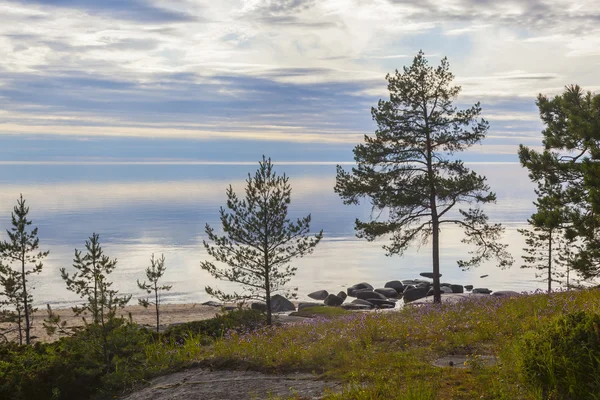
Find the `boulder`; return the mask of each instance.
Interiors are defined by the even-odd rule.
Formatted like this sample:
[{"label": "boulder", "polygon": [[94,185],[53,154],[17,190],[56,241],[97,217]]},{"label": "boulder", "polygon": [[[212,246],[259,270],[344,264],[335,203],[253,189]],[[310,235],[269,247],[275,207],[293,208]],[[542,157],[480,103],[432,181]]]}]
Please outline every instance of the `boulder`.
[{"label": "boulder", "polygon": [[368,283],[364,282],[359,283],[354,285],[352,285],[358,289],[366,289],[373,290],[373,286]]},{"label": "boulder", "polygon": [[[434,278],[434,273],[432,272],[424,272],[420,273],[420,277],[421,276],[432,279]],[[439,277],[443,276],[441,275],[443,274],[438,274]]]},{"label": "boulder", "polygon": [[222,307],[222,304],[214,301],[208,301],[201,304],[202,305],[216,307]]},{"label": "boulder", "polygon": [[470,291],[473,289],[473,285],[464,285],[465,290]]},{"label": "boulder", "polygon": [[451,284],[450,287],[452,291],[452,293],[464,293],[464,289],[462,285]]},{"label": "boulder", "polygon": [[376,307],[381,308],[385,305],[386,306],[391,306],[388,308],[394,308],[396,304],[393,302],[388,301],[377,298],[373,298],[371,299],[367,299],[367,301],[375,305]]},{"label": "boulder", "polygon": [[414,280],[402,280],[401,282],[404,286],[411,285],[415,285],[415,284]]},{"label": "boulder", "polygon": [[326,305],[322,303],[307,302],[303,302],[298,304],[298,311],[299,311],[305,308],[312,307],[321,307]]},{"label": "boulder", "polygon": [[373,287],[367,283],[363,282],[352,286],[348,288],[347,289],[347,295],[349,296],[356,297],[355,292],[363,290],[368,290],[372,291]]},{"label": "boulder", "polygon": [[445,294],[453,293],[453,291],[450,287],[446,286],[441,286],[440,289],[442,293],[447,293]]},{"label": "boulder", "polygon": [[373,291],[381,294],[387,298],[398,298],[398,293],[395,289],[391,288],[378,288]]},{"label": "boulder", "polygon": [[296,309],[293,303],[284,297],[278,294],[271,296],[271,306],[272,312],[280,312],[295,311]]},{"label": "boulder", "polygon": [[472,291],[472,293],[481,294],[491,294],[492,292],[492,290],[490,290],[487,288],[474,288]]},{"label": "boulder", "polygon": [[515,291],[496,291],[492,293],[493,296],[506,297],[514,296],[518,296],[521,294]]},{"label": "boulder", "polygon": [[262,302],[253,302],[251,305],[251,309],[260,311],[265,312],[267,311],[267,307],[266,303]]},{"label": "boulder", "polygon": [[330,306],[340,306],[344,301],[345,300],[341,298],[336,295],[332,294],[330,294],[325,298],[324,303],[325,305]]},{"label": "boulder", "polygon": [[412,285],[409,285],[405,286],[404,291],[413,289],[417,286],[410,284]]},{"label": "boulder", "polygon": [[416,287],[412,289],[405,290],[403,294],[404,303],[408,303],[412,301],[426,297],[428,292],[428,288],[418,287]]},{"label": "boulder", "polygon": [[311,299],[318,300],[325,300],[329,294],[326,290],[318,290],[320,291],[316,291],[309,294],[308,295]]},{"label": "boulder", "polygon": [[344,303],[346,304],[342,304],[340,307],[346,310],[352,310],[350,311],[361,310],[369,310],[373,308],[373,305],[368,305],[349,303]]},{"label": "boulder", "polygon": [[360,299],[356,299],[352,301],[351,304],[354,304],[368,306],[372,308],[374,307],[374,304],[368,301]]},{"label": "boulder", "polygon": [[431,281],[424,280],[420,279],[414,279],[413,281],[415,285],[422,284],[431,284]]},{"label": "boulder", "polygon": [[395,290],[396,290],[397,293],[402,293],[404,289],[404,285],[402,282],[395,280],[396,281],[391,281],[387,282],[384,286],[384,288],[391,288]]},{"label": "boulder", "polygon": [[347,296],[346,292],[342,291],[341,291],[336,295],[339,297],[343,299],[344,301],[347,297]]},{"label": "boulder", "polygon": [[395,308],[395,306],[388,304],[383,304],[379,306],[379,308],[384,309],[391,309]]},{"label": "boulder", "polygon": [[387,298],[383,295],[379,293],[373,291],[369,291],[365,290],[366,291],[361,291],[355,292],[357,298],[360,299],[366,300],[370,298],[378,298],[382,300],[387,300]]}]

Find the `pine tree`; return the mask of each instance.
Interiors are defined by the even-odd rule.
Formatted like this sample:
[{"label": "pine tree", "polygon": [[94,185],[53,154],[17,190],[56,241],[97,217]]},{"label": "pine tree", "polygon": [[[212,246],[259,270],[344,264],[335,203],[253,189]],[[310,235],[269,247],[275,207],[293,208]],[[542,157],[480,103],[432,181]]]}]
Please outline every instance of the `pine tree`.
[{"label": "pine tree", "polygon": [[214,245],[204,242],[207,253],[219,262],[227,264],[223,269],[208,261],[201,262],[201,267],[217,279],[222,279],[241,284],[247,292],[228,294],[207,286],[207,293],[224,301],[254,299],[265,301],[267,308],[267,324],[271,325],[271,295],[283,289],[298,269],[289,265],[291,259],[311,254],[322,237],[322,231],[313,237],[308,236],[311,219],[310,214],[293,222],[288,219],[288,207],[291,202],[291,188],[286,175],[276,176],[270,159],[263,157],[253,178],[248,174],[245,199],[239,199],[230,185],[227,191],[227,211],[221,207],[220,215],[224,236],[219,236],[207,223],[205,232]]},{"label": "pine tree", "polygon": [[122,324],[122,319],[117,318],[117,310],[125,307],[132,295],[126,296],[119,295],[117,290],[111,289],[113,283],[108,278],[117,266],[117,259],[111,259],[103,253],[99,240],[99,235],[95,233],[84,243],[87,251],[82,257],[82,252],[76,249],[72,267],[78,271],[70,275],[63,267],[60,274],[67,285],[67,289],[78,294],[85,302],[81,305],[72,308],[75,315],[91,314],[91,324],[87,327],[98,334],[100,342],[99,347],[105,362],[105,366],[108,371],[111,365],[111,350],[108,340],[111,333],[115,328]]},{"label": "pine tree", "polygon": [[565,219],[568,223],[564,237],[575,244],[578,250],[569,259],[569,267],[579,272],[584,279],[593,278],[600,275],[600,94],[587,93],[577,85],[569,85],[563,93],[551,99],[541,94],[537,98],[537,105],[545,128],[542,132],[544,150],[541,153],[522,145],[519,149],[519,158],[522,165],[527,168],[533,181],[540,182],[549,177],[556,179],[562,186],[561,194],[565,212]]},{"label": "pine tree", "polygon": [[[3,277],[2,280],[5,296],[7,296],[15,310],[19,334],[19,343],[23,345],[23,332],[25,336],[25,344],[31,344],[30,332],[33,319],[33,313],[37,310],[32,306],[33,298],[31,293],[32,287],[28,287],[28,276],[32,274],[39,274],[44,266],[42,261],[50,252],[36,252],[39,248],[38,227],[28,230],[33,221],[27,219],[29,209],[21,193],[11,216],[12,222],[12,228],[7,233],[9,240],[0,242],[0,258],[8,264],[0,273]],[[17,271],[10,268],[12,263],[16,264]]]},{"label": "pine tree", "polygon": [[[402,254],[413,241],[425,242],[432,236],[432,253],[434,301],[441,302],[439,236],[442,225],[453,224],[462,227],[465,233],[464,243],[476,245],[470,260],[457,262],[461,268],[467,269],[493,257],[497,258],[500,267],[507,267],[513,262],[505,246],[497,242],[503,230],[500,224],[490,224],[486,215],[477,206],[451,213],[458,204],[494,203],[497,197],[490,191],[485,178],[469,170],[462,161],[453,159],[453,155],[481,142],[488,129],[488,124],[484,119],[478,120],[481,110],[479,103],[468,109],[459,110],[452,104],[460,91],[460,87],[451,85],[454,76],[450,71],[446,57],[436,69],[428,65],[422,51],[415,57],[411,66],[386,77],[390,94],[389,100],[380,100],[377,107],[372,109],[372,116],[378,127],[373,138],[365,134],[364,143],[354,147],[354,156],[357,166],[349,173],[338,166],[335,190],[343,199],[345,204],[358,204],[362,198],[369,198],[376,217],[367,222],[356,219],[357,236],[369,240],[382,236],[391,236],[390,244],[383,246],[389,255]],[[380,215],[387,216],[387,221],[379,220]]]},{"label": "pine tree", "polygon": [[547,292],[552,292],[552,282],[560,284],[565,276],[564,263],[560,255],[565,249],[567,242],[564,236],[565,222],[564,208],[561,203],[561,186],[557,182],[547,179],[538,183],[538,188],[534,191],[539,198],[534,203],[537,210],[528,220],[529,229],[517,229],[524,236],[527,247],[523,249],[526,254],[522,256],[524,263],[521,268],[534,268],[542,272],[535,275],[548,283]]},{"label": "pine tree", "polygon": [[146,308],[151,305],[155,305],[156,317],[156,329],[159,333],[160,319],[160,302],[161,304],[160,292],[164,291],[168,291],[173,287],[167,285],[159,286],[158,283],[159,279],[163,276],[166,270],[165,263],[165,258],[162,254],[160,259],[155,259],[154,254],[151,255],[151,265],[146,270],[146,276],[149,281],[149,283],[137,281],[137,284],[140,289],[145,290],[149,294],[154,293],[154,300],[153,302],[148,299],[138,299],[139,304]]}]

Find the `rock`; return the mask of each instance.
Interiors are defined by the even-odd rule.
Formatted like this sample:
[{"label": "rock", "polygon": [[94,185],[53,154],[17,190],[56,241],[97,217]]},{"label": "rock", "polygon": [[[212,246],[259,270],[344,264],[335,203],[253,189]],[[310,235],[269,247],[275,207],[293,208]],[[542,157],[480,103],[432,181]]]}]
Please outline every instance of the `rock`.
[{"label": "rock", "polygon": [[453,291],[450,287],[446,286],[441,286],[440,289],[442,293],[453,293]]},{"label": "rock", "polygon": [[496,291],[492,293],[493,296],[506,297],[514,296],[518,296],[521,294],[515,291]]},{"label": "rock", "polygon": [[363,305],[368,306],[372,308],[374,307],[374,304],[368,301],[360,299],[356,299],[352,301],[351,304]]},{"label": "rock", "polygon": [[[420,273],[420,277],[421,276],[432,279],[434,278],[434,273],[432,272],[424,272]],[[442,275],[443,274],[438,274],[438,277],[441,277]]]},{"label": "rock", "polygon": [[347,296],[346,292],[342,291],[341,291],[336,295],[339,297],[343,299],[344,301],[347,297]]},{"label": "rock", "polygon": [[293,303],[284,297],[278,294],[271,296],[271,306],[272,312],[279,312],[294,311],[297,309],[296,308]]},{"label": "rock", "polygon": [[452,293],[464,293],[464,289],[462,285],[451,284],[450,287],[452,291]]},{"label": "rock", "polygon": [[491,294],[492,292],[493,291],[486,288],[474,288],[472,291],[472,293],[483,294]]},{"label": "rock", "polygon": [[391,281],[387,282],[384,286],[384,288],[391,288],[395,290],[396,290],[397,293],[402,293],[404,290],[404,285],[402,282],[395,280],[396,281]]},{"label": "rock", "polygon": [[415,284],[414,280],[402,280],[401,283],[406,286],[409,285],[415,285]]},{"label": "rock", "polygon": [[451,284],[449,283],[440,283],[440,287],[441,286],[451,287]]},{"label": "rock", "polygon": [[396,298],[398,297],[398,293],[395,289],[391,288],[378,288],[373,291],[381,294],[387,298]]},{"label": "rock", "polygon": [[214,301],[208,301],[200,304],[202,305],[216,307],[222,307],[222,304]]},{"label": "rock", "polygon": [[424,280],[420,279],[414,279],[413,281],[415,285],[422,284],[431,284],[431,281]]},{"label": "rock", "polygon": [[253,302],[251,305],[251,309],[260,311],[265,312],[267,311],[267,307],[266,303],[262,302]]},{"label": "rock", "polygon": [[367,301],[375,305],[376,307],[381,308],[385,305],[388,306],[390,306],[390,308],[395,308],[396,303],[385,300],[384,300],[377,298],[373,298],[371,299],[367,299]]},{"label": "rock", "polygon": [[360,299],[366,300],[370,298],[378,298],[382,300],[387,300],[387,298],[383,295],[379,293],[372,291],[368,291],[364,290],[366,291],[361,291],[355,292],[357,298]]},{"label": "rock", "polygon": [[325,298],[324,303],[325,305],[330,306],[340,306],[344,301],[345,300],[341,298],[336,295],[332,294],[330,294]]},{"label": "rock", "polygon": [[299,303],[298,307],[298,311],[299,311],[305,308],[312,307],[321,307],[326,305],[322,303],[306,302],[302,302],[304,303]]},{"label": "rock", "polygon": [[415,300],[420,299],[427,296],[428,290],[428,288],[416,287],[417,288],[406,290],[404,291],[403,295],[404,303],[408,303]]},{"label": "rock", "polygon": [[348,288],[347,287],[347,292],[348,296],[356,297],[355,292],[362,290],[368,290],[373,291],[373,287],[369,284],[364,282],[362,283],[356,284]]},{"label": "rock", "polygon": [[320,290],[318,291],[313,292],[309,294],[308,293],[308,297],[315,300],[325,300],[329,294],[326,290]]},{"label": "rock", "polygon": [[417,286],[410,284],[412,285],[409,285],[405,286],[404,291],[409,290],[411,290],[415,288]]},{"label": "rock", "polygon": [[465,290],[470,291],[473,289],[473,285],[466,285],[464,286]]},{"label": "rock", "polygon": [[373,306],[371,305],[366,305],[349,303],[345,303],[340,306],[342,309],[349,310],[369,310],[373,308]]},{"label": "rock", "polygon": [[389,304],[383,304],[378,308],[385,309],[392,309],[396,307]]},{"label": "rock", "polygon": [[419,283],[415,286],[418,288],[428,288],[432,286],[432,284],[428,282],[422,282],[424,283]]}]

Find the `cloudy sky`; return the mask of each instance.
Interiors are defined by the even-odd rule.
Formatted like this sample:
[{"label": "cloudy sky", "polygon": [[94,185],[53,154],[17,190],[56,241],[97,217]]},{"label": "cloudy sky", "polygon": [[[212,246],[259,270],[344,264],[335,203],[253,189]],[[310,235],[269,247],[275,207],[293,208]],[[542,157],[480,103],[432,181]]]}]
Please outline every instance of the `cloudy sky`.
[{"label": "cloudy sky", "polygon": [[475,148],[464,158],[474,160],[514,161],[517,144],[538,145],[541,127],[534,101],[537,93],[558,94],[566,84],[576,83],[591,91],[600,91],[600,0],[169,0],[29,0],[0,2],[0,161],[190,161],[253,161],[264,153],[280,161],[351,161],[351,148],[374,129],[369,110],[386,92],[385,74],[408,64],[421,48],[433,65],[446,55],[463,91],[457,103],[467,105],[479,100],[492,127],[484,145]]}]

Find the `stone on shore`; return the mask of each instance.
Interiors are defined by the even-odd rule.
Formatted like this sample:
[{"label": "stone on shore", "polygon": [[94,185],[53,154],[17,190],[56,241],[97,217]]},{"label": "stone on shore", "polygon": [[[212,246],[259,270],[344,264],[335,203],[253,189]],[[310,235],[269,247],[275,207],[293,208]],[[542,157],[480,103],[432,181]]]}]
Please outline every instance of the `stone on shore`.
[{"label": "stone on shore", "polygon": [[329,294],[324,300],[324,304],[328,306],[340,306],[344,301],[345,300],[341,298],[336,295],[332,294]]},{"label": "stone on shore", "polygon": [[267,311],[267,307],[266,303],[262,302],[253,302],[251,305],[251,309],[253,310],[257,310],[262,312],[266,312]]},{"label": "stone on shore", "polygon": [[347,289],[347,295],[349,296],[356,297],[355,293],[354,292],[367,289],[372,291],[373,287],[369,284],[365,282],[363,282],[354,285],[348,288]]},{"label": "stone on shore", "polygon": [[296,311],[296,308],[293,303],[284,297],[278,294],[271,296],[271,306],[272,312],[279,312]]},{"label": "stone on shore", "polygon": [[492,293],[493,296],[506,297],[514,296],[518,296],[521,294],[515,291],[496,291]]},{"label": "stone on shore", "polygon": [[464,285],[465,290],[470,291],[473,289],[473,285]]},{"label": "stone on shore", "polygon": [[322,303],[308,302],[303,302],[298,304],[298,311],[299,311],[305,308],[314,307],[322,307],[326,305]]},{"label": "stone on shore", "polygon": [[220,303],[210,300],[212,301],[208,301],[200,304],[202,305],[216,307],[222,307],[222,303]]},{"label": "stone on shore", "polygon": [[[421,276],[432,279],[434,278],[434,273],[432,272],[424,272],[420,273],[420,277]],[[438,274],[438,277],[441,277],[442,275],[443,274]]]},{"label": "stone on shore", "polygon": [[370,298],[378,298],[382,300],[387,300],[386,296],[383,295],[379,293],[375,292],[371,290],[365,290],[363,291],[359,291],[355,292],[356,297],[359,299],[366,300]]},{"label": "stone on shore", "polygon": [[472,291],[472,293],[477,294],[491,294],[492,292],[493,291],[487,288],[474,288]]},{"label": "stone on shore", "polygon": [[371,298],[366,300],[379,308],[395,308],[396,304],[393,302],[387,300],[383,300],[378,298]]},{"label": "stone on shore", "polygon": [[453,293],[464,293],[464,287],[461,285],[454,284],[450,285],[452,292]]},{"label": "stone on shore", "polygon": [[355,299],[350,303],[352,304],[368,306],[371,308],[375,307],[374,306],[374,304],[368,301],[360,299]]},{"label": "stone on shore", "polygon": [[391,288],[378,288],[373,291],[381,294],[387,298],[398,298],[398,293],[395,289]]},{"label": "stone on shore", "polygon": [[341,291],[336,295],[339,297],[343,299],[344,300],[348,297],[346,293],[347,292]]},{"label": "stone on shore", "polygon": [[318,300],[325,300],[329,294],[326,290],[318,290],[320,291],[316,291],[309,294],[308,295],[311,299]]},{"label": "stone on shore", "polygon": [[400,294],[401,293],[404,291],[404,284],[401,282],[397,280],[393,281],[391,281],[387,282],[384,286],[384,288],[391,288],[395,290],[396,290],[396,292]]},{"label": "stone on shore", "polygon": [[415,287],[415,288],[407,290],[404,291],[403,295],[404,303],[408,303],[412,301],[420,299],[426,297],[428,292],[428,288],[422,287]]}]

